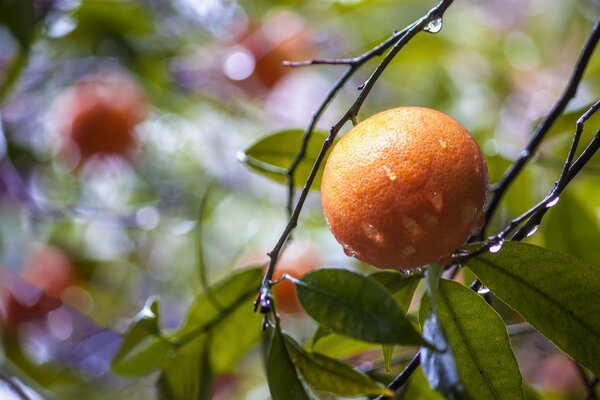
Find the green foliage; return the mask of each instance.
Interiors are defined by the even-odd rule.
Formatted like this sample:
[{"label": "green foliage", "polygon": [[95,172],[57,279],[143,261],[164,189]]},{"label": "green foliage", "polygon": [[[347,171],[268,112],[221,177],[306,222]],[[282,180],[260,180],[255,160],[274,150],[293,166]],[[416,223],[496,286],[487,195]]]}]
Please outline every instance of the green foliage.
[{"label": "green foliage", "polygon": [[304,379],[316,390],[328,392],[348,397],[354,397],[364,395],[391,395],[392,393],[387,389],[382,387],[377,384],[367,376],[353,369],[349,366],[337,360],[322,355],[317,353],[308,353],[290,337],[284,334],[283,336],[288,352],[293,362]]},{"label": "green foliage", "polygon": [[145,306],[138,314],[124,336],[123,341],[119,350],[112,359],[112,370],[119,375],[132,376],[143,375],[163,365],[167,353],[171,347],[167,341],[162,338],[159,325],[159,300],[152,298],[147,301]]},{"label": "green foliage", "polygon": [[406,391],[404,393],[404,400],[444,400],[441,394],[431,388],[423,372],[422,367],[418,367],[412,375],[407,385]]},{"label": "green foliage", "polygon": [[300,301],[305,311],[326,329],[368,342],[391,344],[416,345],[421,345],[425,343],[398,306],[395,300],[383,285],[372,279],[347,270],[339,269],[321,269],[306,275],[300,280],[295,282]]},{"label": "green foliage", "polygon": [[468,261],[468,266],[494,294],[523,316],[528,322],[560,349],[596,374],[600,374],[600,359],[595,355],[600,353],[600,303],[594,300],[600,291],[600,282],[598,278],[598,269],[570,256],[529,244],[513,242],[506,242],[500,252],[494,254],[484,253]]},{"label": "green foliage", "polygon": [[[467,393],[474,399],[484,398],[488,399],[523,399],[522,380],[516,360],[511,348],[507,331],[502,319],[486,302],[481,296],[463,285],[449,280],[440,280],[436,298],[436,315],[440,325],[443,329],[455,360],[457,371]],[[423,301],[425,309],[428,302]]]},{"label": "green foliage", "polygon": [[290,399],[307,400],[310,398],[304,386],[300,380],[287,348],[284,337],[278,324],[270,333],[272,335],[267,353],[265,367],[266,365],[267,379],[271,396],[273,400],[285,400]]},{"label": "green foliage", "polygon": [[[285,175],[285,170],[290,167],[298,152],[303,138],[304,130],[298,129],[292,129],[271,134],[262,138],[245,150],[243,160],[247,166],[270,179],[280,183],[286,183],[287,179]],[[297,187],[303,187],[306,180],[309,175],[315,160],[320,151],[322,146],[328,135],[320,131],[313,131],[306,149],[306,154],[296,169],[294,175],[294,182]],[[316,176],[311,189],[316,190],[320,190],[320,185],[324,166],[323,162]]]}]

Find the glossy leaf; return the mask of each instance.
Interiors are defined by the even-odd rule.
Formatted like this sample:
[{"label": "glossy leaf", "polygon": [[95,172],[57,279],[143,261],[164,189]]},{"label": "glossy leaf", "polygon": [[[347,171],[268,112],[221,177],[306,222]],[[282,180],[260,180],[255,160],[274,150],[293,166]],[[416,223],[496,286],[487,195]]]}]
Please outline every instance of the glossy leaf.
[{"label": "glossy leaf", "polygon": [[458,372],[455,359],[441,321],[437,314],[437,306],[441,301],[439,291],[440,279],[444,268],[437,264],[431,264],[425,272],[427,296],[422,298],[420,312],[423,337],[435,346],[435,349],[423,347],[420,352],[420,362],[426,377],[431,387],[445,395],[449,399],[460,399],[467,398],[461,381]]},{"label": "glossy leaf", "polygon": [[297,372],[288,352],[284,338],[278,325],[273,330],[269,348],[267,352],[266,374],[272,400],[287,400],[291,399],[306,400],[310,399],[304,386],[300,380]]},{"label": "glossy leaf", "polygon": [[486,253],[476,256],[468,261],[467,265],[495,295],[518,312],[534,327],[559,348],[595,374],[600,374],[600,360],[597,356],[600,352],[600,303],[596,300],[600,292],[599,267],[590,266],[571,256],[528,244],[508,241],[498,253]]},{"label": "glossy leaf", "polygon": [[[287,181],[285,174],[280,174],[270,171],[274,169],[285,170],[289,168],[301,146],[304,131],[300,129],[292,129],[271,134],[262,138],[245,150],[243,160],[246,165],[257,172],[279,183],[286,183]],[[303,186],[321,149],[323,142],[329,137],[326,133],[319,131],[314,131],[308,144],[305,156],[299,165],[294,175],[295,184],[298,188]],[[325,163],[325,159],[321,165],[314,182],[312,186],[312,190],[319,190],[323,170]],[[266,168],[260,166],[262,165],[266,166]]]},{"label": "glossy leaf", "polygon": [[444,400],[443,396],[438,392],[432,389],[429,384],[423,372],[422,367],[418,367],[415,371],[408,382],[406,390],[403,397],[404,400]]},{"label": "glossy leaf", "polygon": [[383,345],[382,346],[382,350],[384,365],[386,372],[390,373],[391,371],[392,360],[394,348],[394,345],[391,345],[385,344]]},{"label": "glossy leaf", "polygon": [[[380,271],[369,275],[369,278],[374,279],[381,283],[393,296],[401,310],[405,313],[407,313],[416,289],[421,279],[413,277],[407,277],[396,271],[388,270]],[[391,372],[391,365],[394,347],[394,345],[382,345],[382,351],[384,363],[384,367],[387,372]]]},{"label": "glossy leaf", "polygon": [[252,310],[254,298],[252,295],[246,302],[232,312],[213,328],[212,332],[214,332],[210,351],[213,369],[214,374],[218,374],[231,371],[235,366],[238,360],[254,347],[260,340],[262,332],[261,326],[262,316],[260,313],[256,313]]},{"label": "glossy leaf", "polygon": [[253,299],[258,291],[262,280],[262,269],[258,267],[254,268],[248,268],[235,272],[200,295],[198,297],[189,309],[185,320],[181,328],[176,335],[179,339],[205,331],[221,321],[230,313],[248,303],[249,299]]},{"label": "glossy leaf", "polygon": [[293,362],[304,379],[316,390],[328,392],[344,396],[351,397],[365,395],[391,395],[390,391],[376,383],[367,376],[355,370],[351,367],[337,360],[315,353],[308,353],[290,337],[284,334],[283,337],[289,354]]},{"label": "glossy leaf", "polygon": [[211,344],[210,339],[210,335],[198,338],[177,353],[164,368],[157,383],[158,400],[209,400],[211,395],[213,373],[211,368],[209,352]]},{"label": "glossy leaf", "polygon": [[416,289],[422,278],[408,277],[404,276],[396,271],[386,270],[384,271],[380,271],[369,275],[369,278],[376,280],[384,286],[393,296],[401,310],[405,313],[407,313]]},{"label": "glossy leaf", "polygon": [[436,301],[436,314],[453,354],[460,379],[471,398],[502,399],[523,399],[522,386],[522,380],[516,360],[512,351],[507,330],[500,316],[488,305],[484,299],[475,292],[462,284],[447,280],[440,280]]},{"label": "glossy leaf", "polygon": [[311,346],[311,351],[331,357],[336,358],[346,358],[365,351],[377,349],[378,345],[358,340],[336,333],[332,333],[323,337]]},{"label": "glossy leaf", "polygon": [[306,275],[300,280],[296,282],[297,291],[301,303],[306,312],[326,329],[368,342],[409,345],[421,345],[425,343],[418,333],[400,309],[391,294],[381,284],[374,280],[344,269],[321,269]]},{"label": "glossy leaf", "polygon": [[122,344],[114,357],[111,364],[112,370],[117,374],[128,376],[133,376],[142,375],[161,366],[166,356],[167,352],[171,347],[160,335],[159,322],[159,304],[157,299],[149,298],[142,310],[138,313],[124,337]]}]

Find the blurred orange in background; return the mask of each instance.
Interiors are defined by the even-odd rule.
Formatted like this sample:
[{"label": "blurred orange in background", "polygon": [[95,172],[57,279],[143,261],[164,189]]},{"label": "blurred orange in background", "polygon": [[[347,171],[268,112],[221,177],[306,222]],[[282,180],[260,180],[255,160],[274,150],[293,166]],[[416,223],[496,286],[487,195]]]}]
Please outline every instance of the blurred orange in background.
[{"label": "blurred orange in background", "polygon": [[79,279],[73,265],[65,253],[57,247],[46,245],[36,245],[31,248],[26,257],[20,278],[9,279],[8,287],[3,294],[2,301],[5,315],[4,322],[7,331],[13,332],[24,322],[43,318],[50,312],[62,305],[61,299],[67,288],[79,285]]},{"label": "blurred orange in background", "polygon": [[249,92],[254,94],[264,91],[270,91],[283,78],[293,70],[283,65],[283,61],[303,60],[315,55],[316,51],[315,47],[311,40],[311,34],[303,19],[292,11],[287,11],[275,14],[265,19],[260,23],[250,23],[248,28],[236,38],[234,43],[225,48],[222,63],[222,71],[225,76]]},{"label": "blurred orange in background", "polygon": [[148,105],[144,92],[132,79],[123,74],[95,74],[83,79],[61,93],[55,102],[51,114],[51,125],[56,130],[60,160],[70,165],[76,165],[89,159],[94,156],[119,156],[131,161],[137,142],[134,129],[147,115]]}]

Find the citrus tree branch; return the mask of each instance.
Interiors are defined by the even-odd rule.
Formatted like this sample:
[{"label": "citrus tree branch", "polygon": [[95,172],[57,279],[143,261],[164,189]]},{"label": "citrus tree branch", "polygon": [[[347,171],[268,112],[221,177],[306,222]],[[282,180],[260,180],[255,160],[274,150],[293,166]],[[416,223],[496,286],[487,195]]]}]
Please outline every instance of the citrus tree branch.
[{"label": "citrus tree branch", "polygon": [[[392,47],[361,88],[361,92],[355,101],[337,123],[331,128],[329,136],[324,142],[301,192],[296,205],[292,212],[287,225],[271,252],[269,252],[270,261],[255,303],[255,308],[265,315],[270,313],[272,309],[270,290],[272,278],[279,255],[288,237],[297,225],[299,216],[318,170],[326,154],[340,130],[347,122],[355,119],[363,103],[381,74],[402,48],[419,32],[431,22],[442,18],[444,13],[454,0],[441,0],[436,6],[429,10],[427,14],[408,27],[404,32],[394,43]],[[383,44],[370,51],[385,51]],[[344,84],[346,80],[339,79],[340,86]],[[326,98],[325,102],[330,102],[332,98]],[[334,87],[334,94],[340,89]]]},{"label": "citrus tree branch", "polygon": [[[593,52],[600,38],[600,19],[598,19],[594,25],[579,55],[566,87],[564,91],[548,113],[538,125],[535,130],[530,141],[525,148],[497,183],[492,186],[491,191],[492,197],[485,214],[486,224],[491,220],[504,194],[511,184],[534,154],[547,133],[564,110],[572,98],[576,95],[577,89],[582,79],[585,70],[589,62]],[[481,237],[483,237],[485,228],[482,229]]]}]

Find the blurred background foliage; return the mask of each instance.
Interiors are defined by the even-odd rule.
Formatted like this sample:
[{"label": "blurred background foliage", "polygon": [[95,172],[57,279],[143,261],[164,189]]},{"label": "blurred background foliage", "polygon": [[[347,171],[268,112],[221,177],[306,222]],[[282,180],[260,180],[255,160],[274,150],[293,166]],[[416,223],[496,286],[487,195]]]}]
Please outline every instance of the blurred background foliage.
[{"label": "blurred background foliage", "polygon": [[[161,325],[167,329],[178,327],[188,307],[201,290],[199,253],[205,260],[203,271],[210,283],[227,276],[243,264],[257,262],[274,244],[286,223],[286,187],[251,172],[239,160],[239,153],[265,135],[287,129],[303,129],[343,66],[283,67],[280,62],[315,57],[342,58],[358,56],[425,13],[434,2],[378,0],[0,0],[0,256],[4,328],[2,369],[17,377],[34,398],[154,398],[156,375],[132,379],[115,376],[109,369],[123,332],[151,295],[160,298]],[[386,70],[361,111],[359,120],[384,109],[405,105],[431,106],[454,116],[472,132],[485,153],[491,182],[496,182],[525,145],[534,126],[561,93],[581,47],[600,11],[597,0],[457,0],[446,14],[440,34],[419,34]],[[117,156],[74,154],[65,149],[63,126],[85,104],[85,97],[71,102],[63,100],[73,87],[105,76],[116,77],[117,91],[109,93],[109,102],[120,103],[129,85],[140,95],[135,106],[144,116],[131,125],[133,146]],[[497,229],[544,197],[558,176],[579,115],[600,96],[600,56],[595,55],[569,111],[559,120],[534,160],[509,191],[491,227]],[[600,266],[596,243],[600,235],[600,160],[596,157],[570,187],[530,241],[571,254]],[[583,391],[572,362],[534,333],[524,333],[513,337],[524,378],[546,398],[577,398]],[[264,399],[269,395],[257,348],[215,376],[213,399]],[[325,266],[369,269],[346,256],[327,230],[315,190],[303,212],[295,239],[314,244]],[[385,375],[380,352],[364,344],[330,337],[319,342],[320,351],[346,359],[363,370]],[[326,132],[355,100],[357,89],[377,63],[375,58],[352,78],[317,126]],[[284,326],[299,338],[307,340],[316,326],[301,314],[285,317]],[[65,303],[57,308],[40,300],[40,288]],[[595,132],[599,117],[588,121],[581,147]],[[391,373],[397,372],[405,360],[406,349],[398,349]],[[419,399],[421,377],[417,376],[407,392]],[[9,388],[0,381],[0,398],[18,398]],[[508,323],[518,322],[517,316],[499,304]],[[68,275],[53,289],[48,276]],[[203,200],[207,204],[199,220],[198,211]],[[202,244],[195,239],[202,230]],[[35,302],[37,311],[26,308]]]}]

